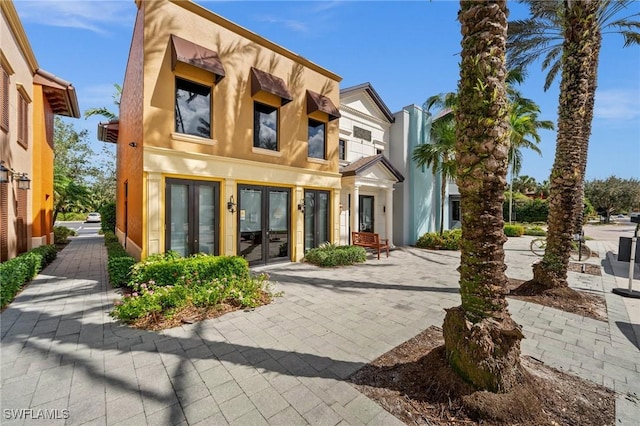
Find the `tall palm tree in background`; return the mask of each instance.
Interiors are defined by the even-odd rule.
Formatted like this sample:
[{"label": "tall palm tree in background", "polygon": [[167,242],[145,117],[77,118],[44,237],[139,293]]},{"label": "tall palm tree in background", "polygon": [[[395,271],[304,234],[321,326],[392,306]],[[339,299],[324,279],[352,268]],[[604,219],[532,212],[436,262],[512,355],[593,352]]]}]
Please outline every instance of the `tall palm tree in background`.
[{"label": "tall palm tree in background", "polygon": [[[416,147],[413,153],[413,159],[419,167],[425,166],[430,167],[434,176],[440,175],[441,183],[440,193],[441,207],[439,233],[442,234],[444,229],[444,213],[446,192],[446,188],[448,180],[455,178],[457,166],[455,160],[455,144],[456,142],[454,117],[451,109],[447,109],[441,114],[433,120],[430,132],[430,142]],[[445,98],[437,95],[427,101],[427,111],[432,106],[446,103]]]},{"label": "tall palm tree in background", "polygon": [[[576,39],[579,35],[569,26],[578,24],[580,17],[576,15],[579,10],[592,15],[590,28],[584,28],[589,34],[589,62],[582,66],[590,69],[582,74],[582,78],[587,78],[586,85],[580,88],[587,95],[584,102],[584,113],[581,117],[582,137],[573,141],[579,148],[579,154],[575,161],[580,178],[574,180],[576,186],[570,189],[565,185],[564,189],[576,192],[575,203],[570,210],[571,216],[566,219],[566,211],[554,211],[554,208],[566,208],[563,202],[550,207],[550,217],[564,217],[572,226],[574,233],[581,229],[583,221],[584,179],[587,161],[588,146],[591,129],[597,82],[597,72],[602,38],[602,34],[615,33],[622,35],[625,47],[640,44],[640,22],[638,13],[622,16],[634,2],[630,0],[589,0],[585,2],[573,2],[566,0],[520,0],[529,6],[531,15],[529,19],[514,21],[509,24],[508,54],[510,66],[525,68],[538,60],[542,60],[542,70],[549,69],[545,81],[545,91],[549,88],[562,69],[564,79],[568,44],[574,43],[581,44]],[[560,109],[568,109],[561,102],[569,100],[566,95],[560,93]],[[561,253],[554,253],[554,259],[549,258],[547,262],[555,262],[564,257]],[[568,83],[560,89],[576,91],[574,87]],[[560,245],[547,245],[547,250],[556,250]],[[580,5],[575,9],[577,3],[589,3],[588,7],[584,8]],[[563,118],[567,119],[560,110],[559,127]],[[549,192],[553,192],[553,179],[551,179]],[[575,69],[567,74],[567,79],[573,73]],[[570,234],[564,236],[565,241],[570,238]],[[567,286],[565,277],[563,285]],[[559,278],[564,274],[560,274],[555,277]],[[549,233],[555,232],[552,228]]]},{"label": "tall palm tree in background", "polygon": [[[106,118],[110,121],[117,120],[118,118],[118,113],[112,112],[109,108],[105,107],[100,107],[98,108],[93,108],[87,109],[84,113],[85,119],[92,116],[102,116]],[[120,84],[114,83],[115,92],[112,96],[114,104],[118,107],[118,111],[119,111],[121,95],[122,95],[122,88]]]},{"label": "tall palm tree in background", "polygon": [[509,315],[505,296],[508,282],[505,272],[503,219],[502,210],[508,165],[509,135],[509,108],[505,80],[506,75],[505,60],[507,21],[506,0],[486,2],[462,0],[458,18],[461,24],[462,46],[458,95],[459,103],[455,110],[456,136],[457,184],[460,190],[463,213],[460,276],[461,306],[447,310],[443,326],[443,332],[447,356],[455,371],[477,388],[497,392],[508,391],[521,381],[523,373],[520,363],[520,341],[523,337],[520,328]]},{"label": "tall palm tree in background", "polygon": [[575,231],[576,209],[577,203],[582,210],[582,189],[584,178],[583,161],[586,161],[586,149],[589,137],[590,125],[585,124],[592,119],[592,96],[591,88],[595,79],[594,57],[597,53],[600,41],[598,19],[598,11],[601,3],[597,0],[564,1],[562,14],[564,37],[561,72],[562,76],[560,88],[558,129],[556,145],[556,153],[550,179],[549,210],[547,244],[543,260],[533,266],[533,282],[545,288],[567,287],[566,280],[573,235]]}]

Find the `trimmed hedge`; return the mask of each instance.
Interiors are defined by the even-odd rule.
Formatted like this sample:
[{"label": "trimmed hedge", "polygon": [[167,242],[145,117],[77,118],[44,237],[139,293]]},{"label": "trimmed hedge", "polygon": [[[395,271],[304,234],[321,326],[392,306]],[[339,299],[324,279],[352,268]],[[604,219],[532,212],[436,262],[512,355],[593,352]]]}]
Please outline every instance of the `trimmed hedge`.
[{"label": "trimmed hedge", "polygon": [[350,265],[357,263],[361,263],[366,261],[366,251],[363,247],[357,246],[339,246],[332,244],[328,244],[310,250],[305,254],[304,261],[314,264],[318,266],[327,267]]},{"label": "trimmed hedge", "polygon": [[198,254],[185,258],[180,257],[175,251],[164,254],[151,256],[143,261],[135,265],[132,271],[128,286],[135,289],[142,284],[152,282],[158,287],[195,282],[205,282],[224,277],[244,279],[250,276],[248,263],[244,258],[237,256],[214,256],[203,254]]},{"label": "trimmed hedge", "polygon": [[54,260],[58,254],[55,245],[46,245],[35,248],[15,258],[0,264],[0,281],[2,284],[0,287],[0,306],[3,308],[11,302],[23,286],[34,278],[43,268]]},{"label": "trimmed hedge", "polygon": [[129,280],[131,272],[131,268],[136,264],[136,259],[130,256],[120,244],[117,238],[113,232],[109,231],[104,233],[105,244],[108,256],[107,267],[110,282],[113,287],[121,287],[126,286]]},{"label": "trimmed hedge", "polygon": [[542,227],[538,226],[532,226],[530,227],[525,227],[524,234],[524,235],[533,236],[546,236],[546,232]]},{"label": "trimmed hedge", "polygon": [[64,244],[68,243],[68,236],[77,236],[77,232],[74,230],[63,226],[54,226],[53,230],[54,234],[54,244]]},{"label": "trimmed hedge", "polygon": [[525,230],[524,226],[520,225],[504,225],[504,232],[507,237],[518,237],[522,236],[525,232]]},{"label": "trimmed hedge", "polygon": [[459,250],[462,233],[461,229],[456,229],[452,230],[446,230],[441,234],[433,232],[423,234],[416,242],[416,246],[420,248],[454,250]]}]

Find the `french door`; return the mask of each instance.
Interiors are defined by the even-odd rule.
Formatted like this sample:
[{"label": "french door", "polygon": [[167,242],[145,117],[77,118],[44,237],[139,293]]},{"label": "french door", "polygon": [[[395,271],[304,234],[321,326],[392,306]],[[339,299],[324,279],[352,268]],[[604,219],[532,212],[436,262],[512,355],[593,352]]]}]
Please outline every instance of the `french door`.
[{"label": "french door", "polygon": [[329,191],[313,190],[305,190],[304,229],[305,240],[304,247],[305,252],[310,249],[318,247],[321,244],[330,240],[329,211],[330,213],[329,202],[330,196]]},{"label": "french door", "polygon": [[178,179],[166,179],[166,210],[165,247],[166,251],[172,250],[186,256],[197,253],[203,253],[215,255],[219,255],[219,184],[214,182]]},{"label": "french door", "polygon": [[238,185],[238,228],[239,232],[238,245],[238,253],[242,256],[251,264],[261,264],[290,259],[290,190],[285,188],[245,185]]},{"label": "french door", "polygon": [[359,202],[359,232],[374,232],[374,197],[372,196],[360,195]]}]

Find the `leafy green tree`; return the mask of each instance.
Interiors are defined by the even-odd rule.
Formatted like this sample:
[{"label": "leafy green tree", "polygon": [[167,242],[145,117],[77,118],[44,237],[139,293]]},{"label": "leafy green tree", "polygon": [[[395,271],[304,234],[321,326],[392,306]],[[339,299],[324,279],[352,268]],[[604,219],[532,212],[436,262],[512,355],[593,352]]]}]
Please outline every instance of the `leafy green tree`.
[{"label": "leafy green tree", "polygon": [[462,40],[458,105],[455,109],[456,129],[456,159],[458,166],[456,182],[460,191],[463,217],[460,274],[461,306],[447,310],[443,326],[443,332],[447,357],[456,372],[476,388],[496,392],[507,392],[523,380],[523,372],[520,362],[520,344],[523,334],[508,312],[506,297],[508,281],[505,274],[503,218],[502,211],[508,166],[509,134],[509,105],[506,92],[506,76],[505,57],[507,29],[507,13],[506,0],[487,2],[461,0],[458,18],[461,24]]},{"label": "leafy green tree", "polygon": [[612,176],[604,180],[596,179],[585,183],[585,194],[588,199],[596,210],[603,212],[607,223],[610,221],[610,215],[617,212],[626,212],[631,211],[634,206],[640,205],[640,181],[637,179],[623,179]]},{"label": "leafy green tree", "polygon": [[[109,121],[118,119],[118,114],[113,112],[107,107],[101,107],[97,108],[92,108],[85,111],[85,119],[92,116],[102,116],[108,119]],[[119,108],[122,92],[122,87],[118,83],[114,84],[115,92],[112,96],[114,104]]]}]

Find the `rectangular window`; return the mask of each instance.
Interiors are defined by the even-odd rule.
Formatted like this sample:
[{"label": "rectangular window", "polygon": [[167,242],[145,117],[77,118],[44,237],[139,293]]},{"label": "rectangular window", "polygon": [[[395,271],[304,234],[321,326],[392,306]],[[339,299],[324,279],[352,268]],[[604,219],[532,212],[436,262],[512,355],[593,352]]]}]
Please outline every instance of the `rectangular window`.
[{"label": "rectangular window", "polygon": [[277,151],[278,149],[278,108],[256,102],[254,102],[254,147]]},{"label": "rectangular window", "polygon": [[325,123],[309,119],[308,124],[308,157],[312,158],[325,159]]},{"label": "rectangular window", "polygon": [[0,128],[6,132],[8,132],[9,128],[9,75],[4,68],[0,67]]},{"label": "rectangular window", "polygon": [[338,151],[339,156],[339,160],[346,160],[346,141],[342,139],[340,139],[339,142],[339,153]]},{"label": "rectangular window", "polygon": [[28,105],[27,101],[20,92],[18,95],[18,127],[17,142],[25,148],[27,148],[28,144]]},{"label": "rectangular window", "polygon": [[199,84],[176,77],[175,125],[175,132],[186,134],[207,138],[211,138],[211,87]]},{"label": "rectangular window", "polygon": [[460,221],[461,217],[461,202],[458,200],[452,200],[451,203],[451,216],[453,221]]}]

